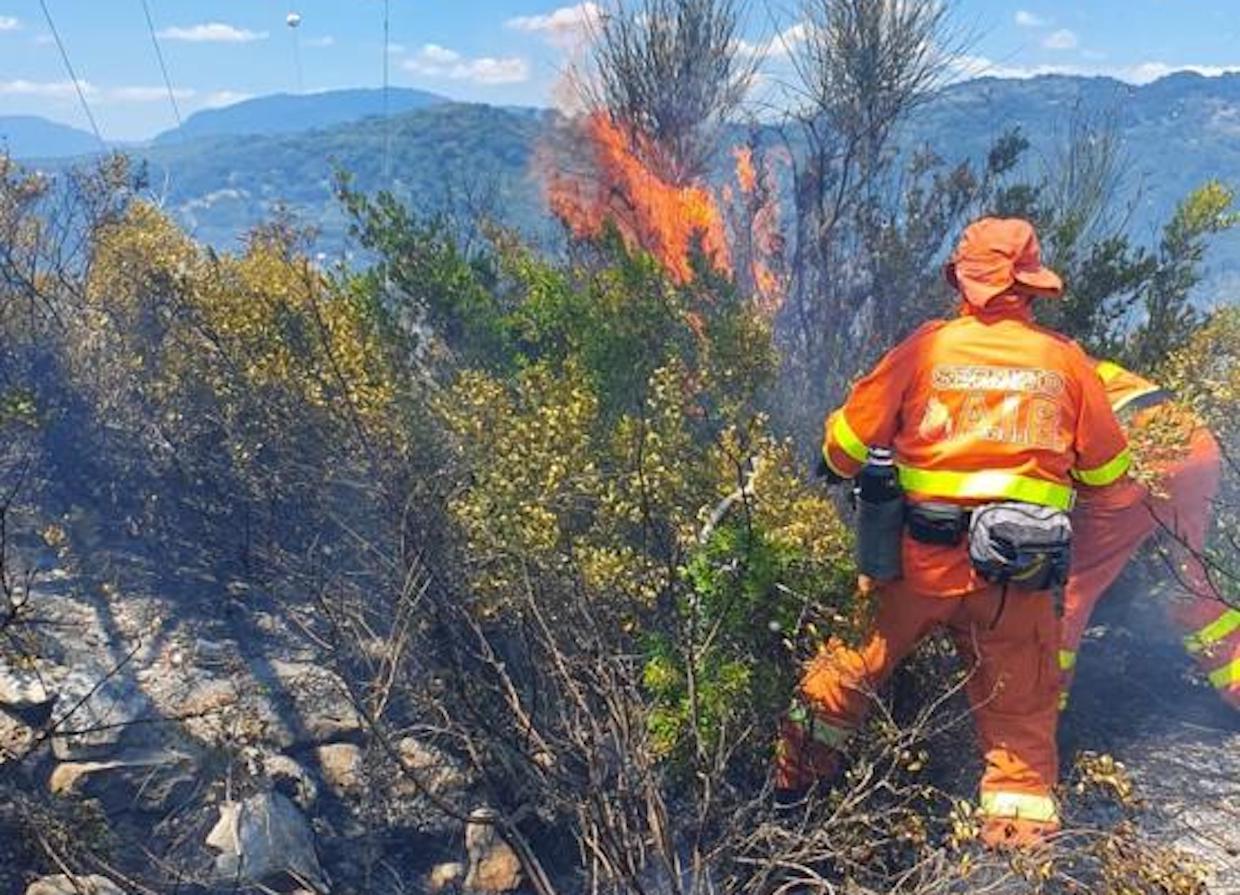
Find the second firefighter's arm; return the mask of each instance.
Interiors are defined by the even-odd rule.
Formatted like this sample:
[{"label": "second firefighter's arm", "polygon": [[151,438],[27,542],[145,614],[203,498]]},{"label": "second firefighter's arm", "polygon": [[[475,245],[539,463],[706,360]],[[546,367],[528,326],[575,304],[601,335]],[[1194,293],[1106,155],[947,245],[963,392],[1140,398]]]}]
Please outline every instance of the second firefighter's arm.
[{"label": "second firefighter's arm", "polygon": [[1077,376],[1081,386],[1081,401],[1078,415],[1074,448],[1076,458],[1072,476],[1082,485],[1094,488],[1107,487],[1123,480],[1132,464],[1127,438],[1107,396],[1105,389],[1092,361],[1081,352]]},{"label": "second firefighter's arm", "polygon": [[891,444],[900,425],[900,412],[911,375],[909,344],[916,335],[891,351],[881,359],[875,368],[854,384],[845,403],[826,418],[822,451],[823,464],[836,477],[843,479],[854,477],[865,463],[870,446]]}]

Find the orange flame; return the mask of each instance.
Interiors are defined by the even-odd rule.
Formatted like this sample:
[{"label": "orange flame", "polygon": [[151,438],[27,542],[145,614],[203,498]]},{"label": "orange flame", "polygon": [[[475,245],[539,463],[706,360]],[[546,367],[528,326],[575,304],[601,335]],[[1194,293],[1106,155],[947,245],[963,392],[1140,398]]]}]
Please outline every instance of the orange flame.
[{"label": "orange flame", "polygon": [[752,146],[744,145],[733,148],[733,153],[736,163],[736,175],[739,186],[745,195],[752,195],[758,189],[758,174],[754,163]]},{"label": "orange flame", "polygon": [[[598,237],[608,220],[614,222],[628,246],[643,249],[658,259],[677,283],[686,284],[694,279],[691,256],[698,242],[708,261],[719,271],[731,274],[731,259],[723,216],[710,190],[701,185],[678,186],[661,178],[644,165],[625,130],[601,112],[589,117],[585,129],[593,153],[595,170],[585,177],[556,173],[549,177],[549,200],[552,211],[579,237]],[[647,155],[651,147],[640,144],[637,148]]]},{"label": "orange flame", "polygon": [[758,307],[765,315],[774,316],[782,305],[786,290],[785,240],[780,221],[776,177],[771,165],[772,159],[761,169],[755,160],[753,147],[749,145],[734,147],[735,175],[742,197],[733,208],[732,226],[739,257],[738,266],[749,273]]}]

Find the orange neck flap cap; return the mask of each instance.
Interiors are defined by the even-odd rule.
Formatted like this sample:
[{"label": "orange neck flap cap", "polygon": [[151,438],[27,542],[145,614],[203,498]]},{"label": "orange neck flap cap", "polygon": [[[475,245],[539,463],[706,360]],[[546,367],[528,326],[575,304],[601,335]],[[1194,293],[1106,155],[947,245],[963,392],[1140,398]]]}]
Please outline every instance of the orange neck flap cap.
[{"label": "orange neck flap cap", "polygon": [[1063,293],[1063,283],[1058,274],[1041,264],[1039,242],[1032,226],[1027,220],[1013,218],[983,218],[968,226],[945,269],[948,282],[959,291],[966,302],[977,308],[984,308],[996,297],[1014,291],[1049,297],[1060,297]]}]

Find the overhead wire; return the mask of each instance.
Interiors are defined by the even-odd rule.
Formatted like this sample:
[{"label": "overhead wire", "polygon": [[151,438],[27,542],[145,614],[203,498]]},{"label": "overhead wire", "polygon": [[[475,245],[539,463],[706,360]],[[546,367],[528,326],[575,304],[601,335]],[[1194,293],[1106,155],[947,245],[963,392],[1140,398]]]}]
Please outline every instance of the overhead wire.
[{"label": "overhead wire", "polygon": [[87,99],[82,83],[78,78],[64,43],[48,6],[46,0],[38,0],[50,31],[57,46],[64,66],[74,87],[83,110],[93,132],[101,147],[106,152],[110,150],[104,138]]},{"label": "overhead wire", "polygon": [[145,16],[150,36],[177,126],[180,133],[183,126],[183,121],[172,83],[156,30],[148,0],[140,0]]},{"label": "overhead wire", "polygon": [[391,190],[391,133],[390,110],[390,0],[384,0],[383,23],[383,91],[382,95],[384,126],[383,182],[385,190]]}]

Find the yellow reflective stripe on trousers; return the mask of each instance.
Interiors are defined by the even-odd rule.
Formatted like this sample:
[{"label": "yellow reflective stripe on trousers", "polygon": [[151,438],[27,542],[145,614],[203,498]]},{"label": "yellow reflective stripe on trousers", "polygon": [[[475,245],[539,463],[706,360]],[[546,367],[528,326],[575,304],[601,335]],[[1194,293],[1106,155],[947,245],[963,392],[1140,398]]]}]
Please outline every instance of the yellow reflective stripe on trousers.
[{"label": "yellow reflective stripe on trousers", "polygon": [[860,463],[865,463],[868,458],[868,447],[856,434],[846,420],[842,408],[833,414],[830,432],[832,438],[841,449],[850,457]]},{"label": "yellow reflective stripe on trousers", "polygon": [[1228,609],[1216,619],[1183,639],[1186,649],[1191,653],[1201,653],[1224,639],[1233,632],[1240,628],[1240,610]]},{"label": "yellow reflective stripe on trousers", "polygon": [[927,470],[901,466],[899,472],[901,485],[905,490],[929,496],[969,499],[1007,499],[1068,510],[1073,506],[1075,494],[1070,486],[1008,472],[989,470],[970,472]]},{"label": "yellow reflective stripe on trousers", "polygon": [[1129,450],[1125,448],[1111,460],[1100,466],[1090,469],[1078,469],[1072,471],[1073,477],[1085,484],[1097,487],[1108,485],[1114,482],[1127,472],[1131,464],[1131,455]]},{"label": "yellow reflective stripe on trousers", "polygon": [[1067,709],[1069,702],[1069,693],[1065,691],[1061,691],[1058,698],[1058,708],[1061,713]]},{"label": "yellow reflective stripe on trousers", "polygon": [[1240,684],[1240,658],[1236,658],[1227,664],[1209,674],[1209,680],[1216,689],[1226,689],[1236,684]]},{"label": "yellow reflective stripe on trousers", "polygon": [[1003,791],[987,791],[982,793],[979,806],[981,814],[994,818],[1008,818],[1030,820],[1040,822],[1058,822],[1058,814],[1056,805],[1052,796]]},{"label": "yellow reflective stripe on trousers", "polygon": [[1103,383],[1108,383],[1124,372],[1124,368],[1117,364],[1111,361],[1102,361],[1096,366],[1096,371]]},{"label": "yellow reflective stripe on trousers", "polygon": [[1075,667],[1077,656],[1075,651],[1061,649],[1058,653],[1058,663],[1060,671],[1067,671],[1071,670]]}]

